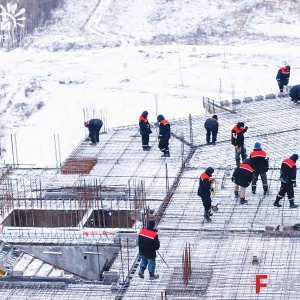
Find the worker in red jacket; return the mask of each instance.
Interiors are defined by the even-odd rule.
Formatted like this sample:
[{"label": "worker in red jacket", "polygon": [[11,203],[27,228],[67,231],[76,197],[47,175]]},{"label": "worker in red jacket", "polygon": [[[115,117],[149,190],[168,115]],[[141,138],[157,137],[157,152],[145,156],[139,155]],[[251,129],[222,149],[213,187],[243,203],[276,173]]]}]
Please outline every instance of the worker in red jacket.
[{"label": "worker in red jacket", "polygon": [[283,91],[284,86],[288,85],[289,81],[290,73],[290,66],[288,65],[284,67],[282,67],[280,68],[277,73],[276,80],[277,80],[280,92],[284,92]]},{"label": "worker in red jacket", "polygon": [[198,196],[201,197],[205,212],[204,211],[204,216],[207,220],[211,220],[208,218],[213,215],[211,211],[212,206],[211,193],[213,191],[213,187],[211,187],[211,179],[213,172],[214,174],[214,169],[211,167],[207,167],[205,171],[205,172],[200,175],[198,191]]},{"label": "worker in red jacket", "polygon": [[144,111],[141,115],[139,119],[139,127],[140,133],[142,137],[142,147],[144,151],[149,151],[151,148],[151,146],[149,146],[149,136],[152,132],[150,127],[151,127],[148,121],[148,112],[146,111]]},{"label": "worker in red jacket", "polygon": [[231,133],[231,142],[235,149],[235,155],[236,165],[239,166],[240,162],[240,155],[242,158],[242,160],[245,160],[247,156],[246,151],[246,149],[244,145],[244,134],[248,129],[247,125],[246,127],[244,123],[245,122],[239,122],[232,128]]},{"label": "worker in red jacket", "polygon": [[139,253],[141,257],[141,262],[140,269],[138,274],[140,278],[144,279],[144,272],[148,265],[149,276],[150,274],[150,281],[159,278],[159,275],[155,275],[156,258],[156,250],[158,250],[160,246],[160,243],[154,221],[148,221],[147,228],[142,229],[139,234],[138,240],[139,248]]},{"label": "worker in red jacket", "polygon": [[169,140],[171,136],[170,125],[170,123],[165,119],[163,115],[159,115],[157,116],[157,120],[159,123],[159,137],[158,135],[159,140],[159,144],[158,146],[161,152],[163,152],[162,158],[163,157],[170,157],[169,146]]},{"label": "worker in red jacket", "polygon": [[247,203],[247,199],[246,201],[245,198],[246,189],[250,184],[252,181],[252,177],[254,170],[251,166],[250,163],[250,158],[249,160],[248,158],[244,160],[242,164],[240,164],[237,168],[236,167],[232,176],[232,180],[235,184],[234,188],[235,196],[237,199],[238,197],[238,192],[240,186],[240,204],[244,204]]},{"label": "worker in red jacket", "polygon": [[264,195],[267,195],[268,191],[267,173],[269,166],[269,160],[267,156],[267,153],[263,150],[262,150],[260,142],[256,142],[253,150],[250,154],[250,162],[251,166],[254,170],[252,180],[252,193],[255,194],[256,192],[257,183],[258,179],[258,176],[260,176],[262,181],[264,193]]},{"label": "worker in red jacket", "polygon": [[281,184],[280,190],[273,205],[276,207],[280,207],[282,206],[279,202],[285,195],[287,192],[289,203],[290,201],[290,208],[298,208],[299,205],[294,204],[294,190],[293,188],[297,186],[296,183],[296,172],[297,174],[296,161],[298,160],[298,156],[297,154],[293,154],[290,158],[287,158],[282,161],[281,168],[280,178]]},{"label": "worker in red jacket", "polygon": [[95,146],[99,143],[99,134],[103,124],[102,120],[98,119],[91,119],[89,120],[84,122],[84,126],[89,129],[89,138],[91,141],[90,145]]}]

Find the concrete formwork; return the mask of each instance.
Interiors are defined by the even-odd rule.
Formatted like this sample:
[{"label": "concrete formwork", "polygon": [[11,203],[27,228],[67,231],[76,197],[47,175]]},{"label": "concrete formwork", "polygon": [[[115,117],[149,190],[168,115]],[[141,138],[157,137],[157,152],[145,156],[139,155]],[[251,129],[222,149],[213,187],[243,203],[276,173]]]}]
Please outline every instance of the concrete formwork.
[{"label": "concrete formwork", "polygon": [[[297,256],[299,237],[297,232],[282,229],[299,222],[299,209],[290,210],[285,199],[281,209],[274,208],[272,204],[280,187],[279,172],[282,159],[298,152],[299,139],[298,132],[300,127],[296,118],[291,118],[286,122],[288,115],[294,115],[300,110],[298,105],[284,98],[241,103],[236,113],[218,111],[220,126],[217,145],[206,146],[204,123],[207,116],[194,116],[171,121],[173,136],[170,142],[171,158],[161,159],[156,145],[157,139],[154,134],[150,137],[151,151],[147,152],[142,151],[137,125],[110,130],[100,136],[100,143],[93,148],[84,139],[69,157],[95,157],[98,162],[88,174],[61,174],[60,169],[27,169],[13,168],[3,180],[1,213],[2,221],[15,209],[35,209],[58,210],[86,209],[85,220],[71,228],[4,228],[3,238],[14,243],[53,242],[59,241],[65,244],[90,244],[120,242],[121,248],[110,270],[120,275],[119,284],[113,288],[104,288],[98,299],[194,299],[235,299],[297,299],[297,291],[287,284],[280,289],[274,285],[285,280],[290,282],[297,278],[299,265]],[[111,228],[85,227],[89,219],[88,214],[96,210],[144,212],[146,208],[152,209],[151,217],[159,221],[160,253],[168,265],[158,255],[157,268],[160,277],[157,281],[141,280],[137,275],[139,259],[136,244],[128,238],[114,240],[115,234],[122,229],[117,224]],[[234,199],[233,184],[230,179],[235,165],[233,147],[230,142],[230,130],[239,121],[245,122],[249,129],[245,136],[245,141],[249,154],[256,140],[260,142],[270,157],[270,168],[268,172],[269,194],[264,196],[259,181],[256,195],[247,190],[248,205],[241,205]],[[76,188],[86,186],[126,186],[126,198],[109,195],[104,199],[100,197],[45,198],[46,190],[69,187]],[[219,204],[219,211],[212,217],[212,223],[206,223],[203,218],[203,209],[201,201],[197,194],[199,175],[208,165],[215,168],[214,176],[217,181],[213,202]],[[207,286],[205,290],[194,282],[194,289],[190,286],[184,289],[178,275],[182,266],[182,254],[188,242],[191,246],[191,267],[200,278],[207,270]],[[274,284],[262,290],[260,296],[254,292],[255,274],[268,274]],[[102,288],[92,284],[91,295],[87,294],[88,286],[82,286],[81,294],[91,299],[94,292]],[[132,228],[138,232],[146,218],[135,222]],[[175,289],[178,281],[178,295],[168,295],[169,289]],[[73,295],[74,290],[71,284],[65,291],[65,295]],[[296,188],[295,203],[299,202],[299,193]],[[265,230],[269,225],[279,230]],[[169,281],[175,277],[175,287]],[[139,185],[143,181],[142,193]],[[127,223],[124,229],[131,229]],[[258,263],[253,263],[255,255]]]}]

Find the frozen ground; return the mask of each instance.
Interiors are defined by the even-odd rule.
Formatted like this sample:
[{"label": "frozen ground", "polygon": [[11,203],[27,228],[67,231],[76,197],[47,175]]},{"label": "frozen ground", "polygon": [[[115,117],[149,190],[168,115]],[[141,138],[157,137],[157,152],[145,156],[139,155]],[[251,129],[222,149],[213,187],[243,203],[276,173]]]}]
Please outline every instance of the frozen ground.
[{"label": "frozen ground", "polygon": [[[59,138],[62,160],[66,157],[84,135],[83,120],[83,108],[91,108],[107,110],[107,127],[135,124],[143,110],[149,110],[149,121],[156,121],[156,113],[162,114],[169,119],[204,113],[201,97],[206,96],[216,100],[237,98],[277,92],[276,73],[279,67],[287,63],[292,67],[290,85],[298,84],[300,76],[298,39],[296,33],[296,3],[285,1],[285,6],[274,3],[259,4],[255,1],[232,2],[226,5],[219,1],[139,1],[135,0],[121,1],[102,0],[100,4],[95,0],[88,3],[84,1],[67,1],[64,7],[54,13],[53,21],[44,29],[25,39],[24,49],[17,49],[11,52],[1,52],[1,80],[0,103],[2,132],[1,147],[5,149],[1,162],[12,163],[11,138],[17,142],[18,162],[22,164],[55,165],[54,135]],[[198,35],[198,39],[185,38],[196,32],[201,24],[205,33]],[[171,39],[162,39],[163,35],[173,35]],[[242,30],[237,26],[243,21]],[[285,12],[290,14],[288,19]]]}]

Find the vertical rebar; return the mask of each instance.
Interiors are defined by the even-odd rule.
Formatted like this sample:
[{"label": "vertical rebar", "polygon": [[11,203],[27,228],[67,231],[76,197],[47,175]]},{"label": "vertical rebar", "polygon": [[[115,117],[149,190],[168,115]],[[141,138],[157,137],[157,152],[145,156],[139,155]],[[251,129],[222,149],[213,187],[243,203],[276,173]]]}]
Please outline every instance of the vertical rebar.
[{"label": "vertical rebar", "polygon": [[55,155],[56,164],[56,168],[58,168],[58,162],[57,149],[56,136],[54,133],[54,141]]},{"label": "vertical rebar", "polygon": [[193,136],[192,121],[192,117],[190,113],[189,116],[189,122],[190,136],[190,143],[193,144]]},{"label": "vertical rebar", "polygon": [[130,281],[130,266],[129,251],[129,241],[127,237],[126,241],[127,247],[127,253],[128,267],[128,281]]},{"label": "vertical rebar", "polygon": [[165,164],[166,178],[166,194],[170,193],[169,192],[169,184],[168,171],[168,167],[166,162]]},{"label": "vertical rebar", "polygon": [[17,145],[16,134],[14,134],[15,145],[16,159],[16,164],[18,165],[19,164],[18,159],[18,154]]},{"label": "vertical rebar", "polygon": [[12,134],[11,135],[11,141],[12,153],[13,165],[15,168],[15,163],[14,152],[14,148]]},{"label": "vertical rebar", "polygon": [[58,158],[59,166],[60,168],[62,164],[61,163],[61,159],[60,144],[59,135],[57,134],[58,149]]},{"label": "vertical rebar", "polygon": [[125,280],[124,281],[124,276],[123,261],[122,248],[121,239],[119,238],[120,247],[121,261],[122,270],[123,284]]}]

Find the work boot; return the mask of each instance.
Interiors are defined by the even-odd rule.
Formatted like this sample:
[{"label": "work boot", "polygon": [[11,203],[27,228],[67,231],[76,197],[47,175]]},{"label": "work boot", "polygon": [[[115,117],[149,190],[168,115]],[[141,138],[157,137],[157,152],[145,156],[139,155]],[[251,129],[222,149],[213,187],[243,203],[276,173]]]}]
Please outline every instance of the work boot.
[{"label": "work boot", "polygon": [[211,210],[207,211],[205,211],[204,216],[208,216],[209,217],[213,215],[213,212],[212,214]]},{"label": "work boot", "polygon": [[245,198],[240,198],[240,204],[242,204],[242,205],[247,203],[247,199],[246,201]]},{"label": "work boot", "polygon": [[265,196],[268,195],[268,190],[264,190],[264,194]]},{"label": "work boot", "polygon": [[256,190],[252,190],[252,194],[256,194]]},{"label": "work boot", "polygon": [[138,274],[141,279],[144,279],[144,273],[140,270]]},{"label": "work boot", "polygon": [[238,196],[238,191],[233,192],[235,193],[235,197],[237,200]]},{"label": "work boot", "polygon": [[159,275],[155,274],[157,275],[151,274],[150,275],[150,280],[154,280],[159,278]]},{"label": "work boot", "polygon": [[167,154],[165,153],[162,155],[161,156],[162,158],[167,157]]},{"label": "work boot", "polygon": [[273,206],[278,207],[283,207],[281,206],[283,205],[279,204],[279,200],[276,200],[273,204]]},{"label": "work boot", "polygon": [[293,200],[289,200],[290,204],[291,205],[288,207],[292,208],[298,208],[299,205],[294,204],[294,201]]},{"label": "work boot", "polygon": [[165,155],[167,156],[165,157],[170,157],[170,155],[169,151],[166,151]]},{"label": "work boot", "polygon": [[143,151],[149,151],[151,148],[151,146],[143,146]]},{"label": "work boot", "polygon": [[96,146],[98,144],[96,143],[90,143],[91,146]]}]

